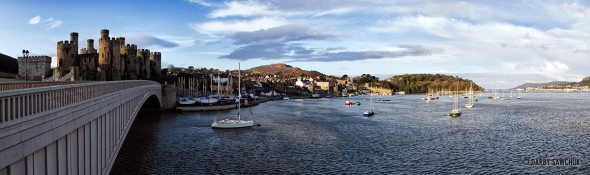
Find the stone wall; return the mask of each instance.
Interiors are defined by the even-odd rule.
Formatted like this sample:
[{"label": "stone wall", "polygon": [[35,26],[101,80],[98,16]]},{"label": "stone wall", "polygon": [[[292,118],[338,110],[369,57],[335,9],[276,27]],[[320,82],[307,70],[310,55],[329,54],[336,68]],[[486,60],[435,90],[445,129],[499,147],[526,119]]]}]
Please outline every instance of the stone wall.
[{"label": "stone wall", "polygon": [[28,58],[20,57],[18,59],[19,75],[21,79],[25,79],[25,74],[26,74],[28,78],[26,79],[31,80],[39,81],[43,79],[41,78],[47,77],[51,75],[51,57],[47,56],[29,56]]},{"label": "stone wall", "polygon": [[167,110],[170,109],[174,109],[176,102],[176,86],[174,85],[169,85],[167,84],[162,86],[162,107]]}]

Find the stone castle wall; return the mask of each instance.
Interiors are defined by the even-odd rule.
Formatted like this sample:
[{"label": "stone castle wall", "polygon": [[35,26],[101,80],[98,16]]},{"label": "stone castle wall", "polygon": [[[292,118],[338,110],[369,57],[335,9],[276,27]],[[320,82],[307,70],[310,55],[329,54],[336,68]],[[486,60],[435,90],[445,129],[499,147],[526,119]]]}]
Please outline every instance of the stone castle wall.
[{"label": "stone castle wall", "polygon": [[51,57],[47,56],[29,56],[28,58],[20,57],[18,57],[18,59],[19,75],[23,78],[21,79],[25,79],[25,74],[27,75],[27,79],[30,80],[34,80],[38,81],[51,75]]}]

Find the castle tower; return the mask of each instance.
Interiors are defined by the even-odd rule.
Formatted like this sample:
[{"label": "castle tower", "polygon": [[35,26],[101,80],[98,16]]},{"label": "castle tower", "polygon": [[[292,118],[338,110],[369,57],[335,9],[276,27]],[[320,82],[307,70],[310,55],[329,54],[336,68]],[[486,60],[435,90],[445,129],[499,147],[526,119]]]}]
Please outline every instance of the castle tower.
[{"label": "castle tower", "polygon": [[137,79],[136,67],[137,57],[137,46],[128,44],[123,47],[121,47],[121,58],[124,65],[123,73],[126,78],[129,79]]},{"label": "castle tower", "polygon": [[118,37],[117,39],[119,47],[119,57],[120,55],[119,62],[119,72],[122,80],[123,78],[128,79],[128,76],[125,74],[126,72],[127,67],[126,62],[126,51],[125,38],[123,37]]},{"label": "castle tower", "polygon": [[94,47],[94,40],[92,39],[88,39],[87,42],[87,48],[80,49],[80,54],[92,54],[97,53],[96,49]]},{"label": "castle tower", "polygon": [[120,40],[117,38],[111,38],[110,45],[111,46],[110,50],[112,54],[110,55],[111,57],[112,68],[113,76],[112,80],[121,80],[122,71],[121,70],[121,62],[120,45]]},{"label": "castle tower", "polygon": [[152,73],[159,76],[161,73],[161,53],[159,52],[152,52],[150,55],[150,61],[151,63],[150,68]]},{"label": "castle tower", "polygon": [[101,71],[105,71],[109,68],[110,69],[111,65],[110,67],[111,62],[110,57],[111,52],[110,49],[110,43],[109,30],[104,29],[100,31],[101,35],[101,36],[99,40],[99,67],[103,70]]},{"label": "castle tower", "polygon": [[57,44],[57,64],[58,70],[59,70],[63,71],[61,73],[65,74],[69,73],[70,69],[70,67],[75,65],[75,58],[76,60],[78,54],[76,49],[73,44],[66,40],[67,41],[59,41]]},{"label": "castle tower", "polygon": [[71,49],[75,49],[76,54],[77,54],[78,48],[78,33],[76,32],[71,32],[70,35],[70,44],[71,44],[73,48]]},{"label": "castle tower", "polygon": [[150,71],[150,50],[146,49],[139,49],[137,52],[137,58],[138,62],[137,67],[138,74],[140,78],[145,78],[149,79],[150,77],[151,72]]},{"label": "castle tower", "polygon": [[109,31],[104,28],[101,32],[101,37],[99,40],[99,65],[101,69],[105,74],[105,80],[121,80],[121,72],[120,70],[121,66],[120,52],[119,43],[120,41],[116,38],[109,38]]},{"label": "castle tower", "polygon": [[92,39],[88,39],[87,42],[87,49],[90,49],[88,50],[93,49],[94,49],[94,40]]}]

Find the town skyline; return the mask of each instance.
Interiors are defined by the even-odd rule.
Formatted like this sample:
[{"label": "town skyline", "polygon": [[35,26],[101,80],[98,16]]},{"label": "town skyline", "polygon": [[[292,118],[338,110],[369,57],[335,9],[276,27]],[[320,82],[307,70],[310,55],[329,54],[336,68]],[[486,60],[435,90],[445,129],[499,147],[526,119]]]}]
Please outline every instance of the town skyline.
[{"label": "town skyline", "polygon": [[80,38],[98,40],[100,29],[110,29],[112,36],[125,36],[128,42],[162,52],[162,68],[171,64],[180,67],[213,68],[223,70],[236,70],[238,61],[246,69],[268,64],[285,63],[306,70],[314,70],[333,76],[370,74],[383,79],[393,75],[417,73],[438,73],[458,76],[473,80],[487,89],[500,88],[511,88],[527,82],[568,81],[577,82],[590,75],[589,65],[584,62],[590,55],[589,11],[584,1],[535,2],[525,1],[490,2],[452,1],[401,1],[385,2],[368,0],[364,1],[231,1],[178,0],[159,2],[128,1],[119,3],[115,1],[84,2],[9,1],[0,3],[0,9],[7,14],[0,17],[0,23],[12,27],[0,29],[0,53],[15,57],[19,57],[22,49],[30,50],[32,55],[47,55],[53,58],[52,65],[56,65],[56,42],[68,39],[69,32],[78,32]]}]

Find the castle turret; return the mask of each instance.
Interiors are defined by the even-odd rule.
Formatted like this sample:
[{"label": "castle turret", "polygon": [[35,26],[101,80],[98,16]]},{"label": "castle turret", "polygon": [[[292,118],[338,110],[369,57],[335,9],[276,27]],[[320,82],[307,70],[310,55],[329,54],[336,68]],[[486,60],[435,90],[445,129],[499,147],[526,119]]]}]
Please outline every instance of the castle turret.
[{"label": "castle turret", "polygon": [[80,54],[92,54],[97,53],[96,49],[94,47],[94,40],[92,39],[88,39],[87,42],[87,48],[84,48],[80,50]]},{"label": "castle turret", "polygon": [[137,52],[138,63],[137,68],[139,74],[141,78],[150,78],[150,73],[151,75],[150,68],[150,50],[146,49],[139,49]]},{"label": "castle turret", "polygon": [[56,54],[57,60],[57,64],[58,70],[61,70],[63,74],[64,73],[69,73],[71,66],[75,66],[75,61],[78,55],[77,49],[74,44],[73,44],[66,40],[67,41],[59,41],[57,44],[57,56]]},{"label": "castle turret", "polygon": [[93,49],[94,49],[94,40],[92,39],[88,39],[87,42],[87,49],[90,49],[88,50]]},{"label": "castle turret", "polygon": [[159,52],[152,52],[150,55],[150,57],[151,67],[150,67],[152,74],[159,75],[161,75],[161,53]]},{"label": "castle turret", "polygon": [[71,32],[70,35],[70,43],[75,51],[77,55],[78,47],[78,33],[74,32]]},{"label": "castle turret", "polygon": [[121,47],[121,54],[124,64],[124,73],[126,78],[129,79],[137,79],[136,67],[137,59],[137,46],[132,44],[128,44],[123,47]]},{"label": "castle turret", "polygon": [[104,80],[112,80],[112,68],[111,55],[112,55],[110,38],[109,35],[109,30],[104,29],[99,32],[101,32],[101,36],[99,40],[99,66],[104,74],[105,75]]},{"label": "castle turret", "polygon": [[121,40],[120,42],[119,38],[111,38],[110,44],[111,46],[110,51],[111,49],[111,59],[113,71],[113,76],[112,80],[121,80],[122,70],[123,66],[122,68],[121,50],[120,46]]}]

